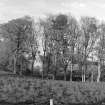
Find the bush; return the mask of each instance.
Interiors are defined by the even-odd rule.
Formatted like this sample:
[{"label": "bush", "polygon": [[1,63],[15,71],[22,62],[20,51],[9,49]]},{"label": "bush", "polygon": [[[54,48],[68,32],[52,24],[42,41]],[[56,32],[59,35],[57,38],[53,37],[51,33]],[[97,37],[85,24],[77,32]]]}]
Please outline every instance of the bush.
[{"label": "bush", "polygon": [[3,101],[15,103],[20,103],[29,101],[33,103],[41,103],[45,102],[45,103],[49,102],[49,100],[52,96],[53,95],[54,102],[55,104],[53,105],[71,105],[71,103],[80,104],[80,103],[84,105],[87,104],[91,104],[91,105],[95,104],[102,103],[105,98],[105,83],[92,83],[86,82],[88,83],[84,83],[78,82],[80,83],[74,82],[59,81],[45,80],[41,80],[27,77],[1,77],[0,80],[0,101]]}]

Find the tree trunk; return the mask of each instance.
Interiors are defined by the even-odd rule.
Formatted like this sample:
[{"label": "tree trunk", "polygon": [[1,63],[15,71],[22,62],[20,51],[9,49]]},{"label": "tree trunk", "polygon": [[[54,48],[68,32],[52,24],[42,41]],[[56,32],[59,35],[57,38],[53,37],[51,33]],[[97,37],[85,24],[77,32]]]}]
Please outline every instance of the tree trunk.
[{"label": "tree trunk", "polygon": [[82,82],[83,80],[83,73],[82,69],[82,65],[79,61],[78,65],[79,67],[79,71],[82,71],[81,78],[82,76]]},{"label": "tree trunk", "polygon": [[100,82],[101,70],[100,71],[101,67],[100,60],[98,63],[98,71],[97,82]]},{"label": "tree trunk", "polygon": [[34,68],[34,61],[36,60],[32,59],[32,69],[31,67],[32,71],[32,75],[33,74]]},{"label": "tree trunk", "polygon": [[73,58],[74,50],[74,43],[71,47],[71,56],[72,54],[71,63],[71,68],[70,77],[70,81],[72,81],[72,76],[73,66],[73,62],[74,56]]},{"label": "tree trunk", "polygon": [[82,65],[82,82],[84,82],[84,69]]},{"label": "tree trunk", "polygon": [[47,61],[48,59],[47,63],[48,61],[47,71],[49,74],[50,70],[50,56],[49,54]]},{"label": "tree trunk", "polygon": [[[91,72],[91,82],[95,81],[93,79],[93,69]],[[93,61],[94,63],[93,57],[93,53],[92,55],[92,65],[94,65],[94,64]]]},{"label": "tree trunk", "polygon": [[72,81],[72,74],[73,68],[73,64],[71,63],[70,75],[70,81]]},{"label": "tree trunk", "polygon": [[91,73],[91,82],[93,82],[93,70]]},{"label": "tree trunk", "polygon": [[32,51],[32,68],[31,66],[32,73],[33,75],[34,69],[34,63],[36,59],[36,52]]},{"label": "tree trunk", "polygon": [[41,73],[42,81],[43,79],[43,69]]},{"label": "tree trunk", "polygon": [[19,74],[22,75],[23,67],[23,59],[24,59],[22,55],[21,55],[19,59],[20,65],[20,70]]},{"label": "tree trunk", "polygon": [[84,68],[84,73],[83,78],[84,78],[83,82],[85,82],[86,81],[85,70]]},{"label": "tree trunk", "polygon": [[64,81],[66,81],[66,71],[64,69]]},{"label": "tree trunk", "polygon": [[57,64],[54,71],[54,81],[56,79],[57,69]]},{"label": "tree trunk", "polygon": [[14,55],[14,57],[13,60],[14,58],[13,65],[13,73],[16,74],[16,57]]},{"label": "tree trunk", "polygon": [[85,82],[85,74],[87,73],[85,73],[87,69],[87,58],[86,53],[87,55],[87,51],[86,48],[87,50],[87,45],[85,45],[85,53],[83,63],[83,82]]},{"label": "tree trunk", "polygon": [[86,66],[87,66],[85,63],[84,72],[84,76],[83,74],[84,82],[86,81],[86,74],[85,76],[86,72],[85,74],[86,70]]},{"label": "tree trunk", "polygon": [[42,81],[44,77],[44,71],[45,67],[44,69],[45,63],[45,56],[46,50],[43,50],[44,52],[43,64],[42,76]]},{"label": "tree trunk", "polygon": [[54,76],[56,80],[57,70],[58,70],[57,59],[58,59],[57,52],[54,56],[54,63],[55,67]]},{"label": "tree trunk", "polygon": [[68,65],[69,64],[65,65],[64,70],[65,74],[64,72],[64,79],[66,82],[67,77],[66,79],[66,74]]},{"label": "tree trunk", "polygon": [[82,82],[85,82],[85,68],[83,64],[82,69]]}]

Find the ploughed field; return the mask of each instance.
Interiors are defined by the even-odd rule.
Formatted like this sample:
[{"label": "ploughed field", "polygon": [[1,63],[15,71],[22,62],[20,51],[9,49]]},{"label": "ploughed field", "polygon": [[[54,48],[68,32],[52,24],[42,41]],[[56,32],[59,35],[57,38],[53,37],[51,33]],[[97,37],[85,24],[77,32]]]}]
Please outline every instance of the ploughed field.
[{"label": "ploughed field", "polygon": [[92,105],[102,105],[104,103],[105,99],[105,83],[103,82],[98,83],[94,82],[84,82],[86,83],[79,82],[59,81],[61,80],[56,81],[50,80],[45,80],[37,79],[33,77],[18,76],[8,75],[10,76],[5,75],[7,76],[0,76],[0,105],[49,105],[49,100],[52,96],[54,100],[54,105]]}]

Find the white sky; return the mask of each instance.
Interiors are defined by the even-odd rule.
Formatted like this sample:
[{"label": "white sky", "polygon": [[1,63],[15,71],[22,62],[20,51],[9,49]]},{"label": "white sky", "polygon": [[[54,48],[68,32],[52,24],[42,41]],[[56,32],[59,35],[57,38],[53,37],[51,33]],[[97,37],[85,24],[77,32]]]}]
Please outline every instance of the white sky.
[{"label": "white sky", "polygon": [[76,18],[80,18],[78,17],[86,15],[89,16],[95,16],[96,18],[103,19],[105,20],[105,12],[104,14],[105,6],[105,0],[0,0],[0,23],[7,22],[9,20],[16,18],[21,17],[25,15],[29,15],[35,17],[35,19],[41,17],[45,17],[45,14],[53,13],[53,14],[61,12],[59,13],[70,13],[76,17]]}]

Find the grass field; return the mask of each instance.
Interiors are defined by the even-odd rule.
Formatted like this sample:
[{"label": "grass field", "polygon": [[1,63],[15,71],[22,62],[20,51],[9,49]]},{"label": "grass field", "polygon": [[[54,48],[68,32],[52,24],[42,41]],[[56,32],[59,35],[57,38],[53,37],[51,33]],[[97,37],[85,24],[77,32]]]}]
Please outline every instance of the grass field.
[{"label": "grass field", "polygon": [[103,103],[105,99],[105,84],[104,82],[98,83],[94,82],[94,83],[85,82],[87,83],[77,82],[56,81],[48,80],[43,80],[27,77],[23,77],[13,76],[15,77],[7,76],[1,76],[0,79],[0,102],[17,103],[25,103],[23,102],[30,103],[39,103],[46,103],[46,105],[49,103],[49,100],[52,96],[54,100],[54,105],[71,105],[71,103],[75,104],[79,104],[80,105],[80,103],[84,105],[86,104],[93,105],[101,105],[102,101]]}]

